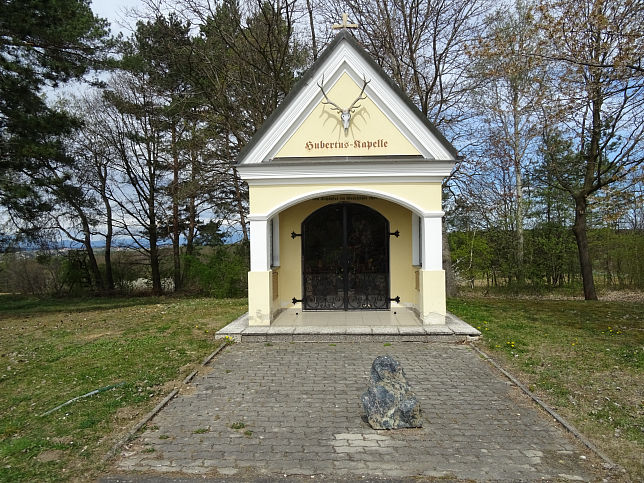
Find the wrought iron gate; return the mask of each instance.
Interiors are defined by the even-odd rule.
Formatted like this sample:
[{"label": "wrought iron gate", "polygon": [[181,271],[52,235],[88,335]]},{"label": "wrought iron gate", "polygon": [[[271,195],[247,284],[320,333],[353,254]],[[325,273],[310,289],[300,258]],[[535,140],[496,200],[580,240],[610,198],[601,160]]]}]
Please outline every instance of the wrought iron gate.
[{"label": "wrought iron gate", "polygon": [[341,203],[326,206],[316,211],[303,221],[302,228],[303,307],[307,310],[378,310],[389,309],[389,224],[386,218],[376,211],[364,205],[349,203]]}]

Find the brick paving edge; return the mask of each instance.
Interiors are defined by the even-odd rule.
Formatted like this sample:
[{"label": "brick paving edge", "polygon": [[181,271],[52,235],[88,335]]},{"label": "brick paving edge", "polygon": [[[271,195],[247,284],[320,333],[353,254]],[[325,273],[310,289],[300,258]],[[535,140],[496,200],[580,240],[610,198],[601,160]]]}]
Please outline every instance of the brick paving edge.
[{"label": "brick paving edge", "polygon": [[202,361],[202,366],[206,366],[214,357],[226,347],[230,343],[223,343],[212,353],[208,356]]},{"label": "brick paving edge", "polygon": [[[115,457],[121,447],[133,439],[140,429],[144,426],[166,406],[179,392],[179,388],[174,388],[163,400],[148,413],[122,438],[115,443],[115,444],[105,456],[103,461],[108,461]],[[202,366],[206,366],[210,361],[226,347],[230,343],[223,343],[212,353],[202,361]],[[183,384],[186,385],[190,383],[193,378],[197,375],[199,371],[195,370],[183,380]]]},{"label": "brick paving edge", "polygon": [[604,452],[599,449],[589,440],[584,436],[570,423],[561,416],[531,391],[515,377],[503,368],[488,354],[475,345],[471,343],[469,345],[485,360],[495,367],[496,369],[518,387],[538,405],[557,421],[562,426],[585,446],[602,460],[610,471],[614,471],[625,472],[624,468],[612,461]]}]

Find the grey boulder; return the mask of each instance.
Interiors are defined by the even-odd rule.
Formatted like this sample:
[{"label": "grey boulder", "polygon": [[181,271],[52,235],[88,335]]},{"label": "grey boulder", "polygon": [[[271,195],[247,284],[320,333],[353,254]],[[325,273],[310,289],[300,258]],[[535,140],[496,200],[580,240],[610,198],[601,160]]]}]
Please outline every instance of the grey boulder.
[{"label": "grey boulder", "polygon": [[391,356],[379,356],[374,361],[371,368],[370,384],[366,392],[360,397],[369,423],[373,429],[388,429],[417,428],[422,427],[420,404],[410,387],[400,363]]}]

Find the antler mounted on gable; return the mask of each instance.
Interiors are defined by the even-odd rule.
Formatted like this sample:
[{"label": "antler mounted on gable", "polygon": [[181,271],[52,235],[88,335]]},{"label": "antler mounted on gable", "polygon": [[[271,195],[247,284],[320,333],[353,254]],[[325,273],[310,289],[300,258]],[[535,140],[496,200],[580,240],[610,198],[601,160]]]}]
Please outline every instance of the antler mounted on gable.
[{"label": "antler mounted on gable", "polygon": [[324,75],[322,81],[317,83],[324,97],[323,104],[328,104],[332,106],[334,110],[340,113],[340,116],[344,127],[345,135],[347,134],[351,118],[351,114],[360,107],[358,102],[367,98],[364,94],[364,90],[369,82],[363,77],[364,82],[359,95],[351,104],[349,108],[343,109],[337,104],[330,100],[324,90]]}]

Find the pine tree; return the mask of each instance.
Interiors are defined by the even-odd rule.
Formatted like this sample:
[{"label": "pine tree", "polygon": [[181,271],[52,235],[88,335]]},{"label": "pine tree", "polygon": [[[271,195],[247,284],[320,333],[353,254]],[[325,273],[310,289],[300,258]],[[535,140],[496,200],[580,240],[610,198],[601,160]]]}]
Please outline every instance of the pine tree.
[{"label": "pine tree", "polygon": [[99,66],[105,59],[108,30],[107,22],[94,16],[87,0],[52,0],[45,2],[34,0],[11,0],[0,2],[0,122],[0,201],[10,212],[14,220],[33,221],[50,208],[50,203],[40,195],[39,186],[56,181],[51,178],[53,164],[72,165],[74,160],[65,153],[63,138],[79,125],[79,121],[47,104],[44,95],[45,89],[54,88],[68,81],[82,78],[91,68]]}]

